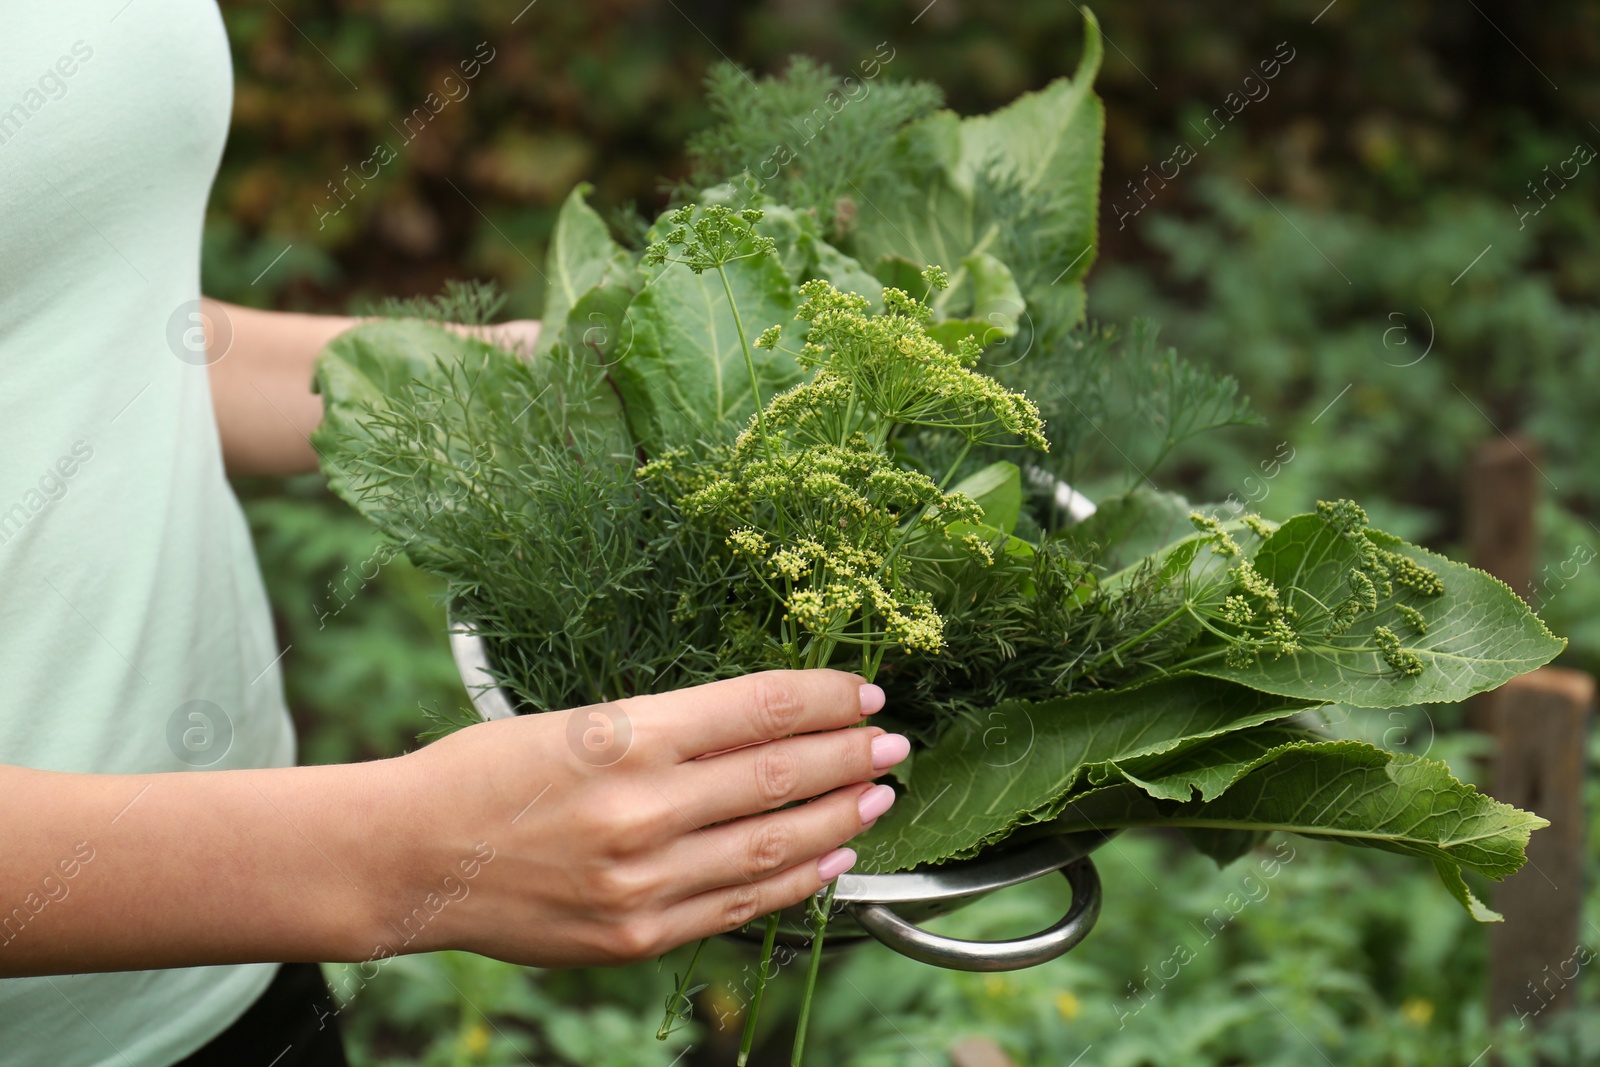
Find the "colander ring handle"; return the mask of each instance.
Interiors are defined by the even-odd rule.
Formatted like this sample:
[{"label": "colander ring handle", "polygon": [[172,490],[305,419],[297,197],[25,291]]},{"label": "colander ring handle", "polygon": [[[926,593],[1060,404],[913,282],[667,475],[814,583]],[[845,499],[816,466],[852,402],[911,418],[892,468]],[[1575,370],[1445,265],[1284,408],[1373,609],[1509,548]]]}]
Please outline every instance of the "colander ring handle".
[{"label": "colander ring handle", "polygon": [[1100,881],[1092,860],[1086,855],[1060,868],[1072,890],[1071,906],[1061,920],[1043,931],[1026,937],[989,942],[960,939],[929,932],[899,916],[889,905],[878,903],[853,903],[844,905],[858,924],[877,940],[905,956],[933,966],[971,972],[998,972],[1032,967],[1057,958],[1078,945],[1093,928],[1099,916],[1102,898]]}]

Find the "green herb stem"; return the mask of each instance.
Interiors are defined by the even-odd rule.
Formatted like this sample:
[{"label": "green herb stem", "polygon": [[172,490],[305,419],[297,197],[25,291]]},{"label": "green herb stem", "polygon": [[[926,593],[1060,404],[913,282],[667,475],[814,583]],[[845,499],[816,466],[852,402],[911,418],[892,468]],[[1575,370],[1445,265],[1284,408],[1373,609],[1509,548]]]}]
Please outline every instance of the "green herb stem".
[{"label": "green herb stem", "polygon": [[738,305],[731,288],[724,266],[719,264],[716,269],[723,286],[728,303],[733,316],[744,359],[750,379],[752,393],[755,404],[758,432],[770,451],[772,443],[767,432],[763,410],[763,401],[759,387],[759,381],[751,348],[749,344]]},{"label": "green herb stem", "polygon": [[966,438],[959,454],[944,476],[938,487],[941,493],[945,491],[951,481],[964,462],[972,447],[972,438]]},{"label": "green herb stem", "polygon": [[663,1020],[656,1034],[658,1040],[665,1040],[678,1028],[673,1025],[675,1020],[683,1017],[680,1013],[681,1007],[688,1003],[687,992],[700,956],[709,939],[701,939],[696,946],[685,971],[668,1000]]},{"label": "green herb stem", "polygon": [[801,1067],[803,1060],[803,1051],[816,984],[819,973],[826,930],[831,912],[837,885],[836,881],[827,886],[822,895],[820,905],[814,899],[812,907],[816,925],[813,935],[807,976],[790,1063],[792,1067]]},{"label": "green herb stem", "polygon": [[1081,674],[1085,675],[1090,674],[1106,664],[1119,658],[1121,654],[1139,645],[1155,635],[1191,611],[1190,603],[1186,598],[1180,606],[1168,615],[1141,633],[1119,644],[1098,658],[1082,670]]},{"label": "green herb stem", "polygon": [[767,981],[769,964],[773,957],[775,941],[779,923],[779,914],[775,912],[766,917],[765,933],[756,978],[756,983],[746,1015],[737,1062],[738,1067],[745,1067],[753,1047],[757,1020]]}]

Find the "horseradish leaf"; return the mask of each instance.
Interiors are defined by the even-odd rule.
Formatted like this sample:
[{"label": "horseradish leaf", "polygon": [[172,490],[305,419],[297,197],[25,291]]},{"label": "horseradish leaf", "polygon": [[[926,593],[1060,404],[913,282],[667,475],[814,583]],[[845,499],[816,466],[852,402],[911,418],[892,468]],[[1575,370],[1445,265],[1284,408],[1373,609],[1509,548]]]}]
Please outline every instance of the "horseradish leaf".
[{"label": "horseradish leaf", "polygon": [[887,255],[952,268],[952,290],[961,286],[967,257],[979,252],[997,256],[1009,266],[1038,325],[1070,326],[1083,316],[1083,278],[1095,259],[1103,110],[1091,87],[1103,57],[1098,22],[1085,10],[1084,49],[1076,72],[987,115],[962,118],[944,110],[910,125],[901,133],[900,156],[917,169],[915,194],[894,202],[862,205],[856,235],[844,246],[870,268]]},{"label": "horseradish leaf", "polygon": [[1216,680],[1188,677],[1034,703],[1011,701],[953,724],[931,747],[919,752],[911,787],[858,843],[866,871],[879,873],[974,855],[986,845],[1006,837],[1020,825],[1051,819],[1091,766],[1179,750],[1202,739],[1289,716],[1308,707],[1308,702],[1275,697]]},{"label": "horseradish leaf", "polygon": [[1282,831],[1420,857],[1433,863],[1447,887],[1478,921],[1497,921],[1500,917],[1477,900],[1463,882],[1460,871],[1469,868],[1498,881],[1520,869],[1531,830],[1547,825],[1547,820],[1496,801],[1454,778],[1442,762],[1382,750],[1357,741],[1295,741],[1258,756],[1256,766],[1215,799],[1176,803],[1155,800],[1134,784],[1114,785],[1078,796],[1065,805],[1052,827],[1063,831],[1158,826],[1226,832]]},{"label": "horseradish leaf", "polygon": [[[629,424],[638,442],[647,449],[727,436],[729,427],[744,423],[755,411],[744,345],[750,344],[763,402],[800,380],[801,372],[793,357],[780,348],[754,348],[758,335],[773,325],[789,325],[795,314],[795,284],[775,255],[751,255],[696,273],[689,264],[679,261],[640,265],[646,284],[629,305],[625,320],[632,344],[610,371],[626,404]],[[737,318],[729,300],[729,290],[738,309]],[[659,221],[656,231],[665,232],[667,223]]]},{"label": "horseradish leaf", "polygon": [[[1262,544],[1255,557],[1255,570],[1279,589],[1284,607],[1299,614],[1295,627],[1306,632],[1302,651],[1275,657],[1266,653],[1248,665],[1231,665],[1219,656],[1194,667],[1201,673],[1290,697],[1338,702],[1358,707],[1385,708],[1431,702],[1454,702],[1498,686],[1513,677],[1548,663],[1565,647],[1506,585],[1488,574],[1375,530],[1365,532],[1379,551],[1391,552],[1436,575],[1442,591],[1431,594],[1397,579],[1387,593],[1379,590],[1375,610],[1364,611],[1343,633],[1323,633],[1330,609],[1351,594],[1351,572],[1359,569],[1359,545],[1315,515],[1302,515],[1285,522]],[[1422,667],[1410,675],[1396,668],[1385,652],[1383,631],[1394,636]],[[1419,617],[1426,632],[1416,632]]]},{"label": "horseradish leaf", "polygon": [[546,274],[548,286],[540,336],[535,348],[536,353],[545,354],[564,336],[570,313],[576,304],[609,273],[617,274],[627,270],[633,259],[611,237],[604,221],[586,202],[585,197],[593,188],[586,183],[580,183],[570,193],[560,209],[547,255]]},{"label": "horseradish leaf", "polygon": [[1185,750],[1175,756],[1161,756],[1125,761],[1093,784],[1109,784],[1119,775],[1157,799],[1184,801],[1195,799],[1196,790],[1201,800],[1213,800],[1285,745],[1301,742],[1327,740],[1326,736],[1308,727],[1291,722],[1273,722],[1222,736]]}]

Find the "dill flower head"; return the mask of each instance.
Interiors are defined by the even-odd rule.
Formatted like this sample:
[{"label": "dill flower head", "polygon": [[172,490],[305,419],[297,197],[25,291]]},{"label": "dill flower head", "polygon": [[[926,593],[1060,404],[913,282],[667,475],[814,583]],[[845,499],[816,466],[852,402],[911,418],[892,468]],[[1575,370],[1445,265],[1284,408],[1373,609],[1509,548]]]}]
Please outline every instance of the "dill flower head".
[{"label": "dill flower head", "polygon": [[1368,518],[1366,512],[1352,500],[1342,499],[1334,502],[1320,501],[1316,504],[1316,513],[1331,528],[1343,535],[1348,536],[1365,531],[1368,526]]},{"label": "dill flower head", "polygon": [[1202,540],[1210,544],[1212,553],[1228,558],[1240,556],[1239,546],[1217,518],[1194,512],[1189,515],[1190,522],[1202,536]]},{"label": "dill flower head", "polygon": [[681,263],[697,274],[720,267],[735,260],[776,254],[776,242],[755,232],[754,225],[765,216],[761,209],[749,208],[736,212],[722,204],[705,207],[696,219],[696,206],[690,203],[667,214],[665,221],[670,228],[663,237],[648,246],[641,261],[646,265],[659,266],[669,263]]},{"label": "dill flower head", "polygon": [[884,314],[870,315],[868,300],[858,294],[841,292],[823,279],[805,282],[796,316],[809,323],[808,340],[800,356],[803,365],[816,366],[849,385],[850,394],[880,419],[895,424],[953,431],[974,444],[1002,444],[1009,436],[1043,452],[1050,449],[1039,410],[1032,400],[971,369],[982,349],[978,342],[966,337],[952,352],[926,332],[933,313],[926,305],[898,288],[884,289]]},{"label": "dill flower head", "polygon": [[[1347,631],[1357,618],[1378,610],[1381,601],[1395,595],[1397,586],[1417,596],[1431,598],[1444,593],[1444,584],[1436,573],[1405,555],[1376,546],[1369,532],[1368,518],[1364,510],[1348,499],[1335,502],[1322,501],[1317,504],[1317,513],[1327,525],[1355,546],[1359,566],[1348,575],[1349,595],[1331,610],[1330,633],[1336,635]],[[1391,666],[1409,675],[1420,672],[1424,665],[1413,654],[1400,652],[1392,631],[1379,626],[1389,635],[1378,642]],[[1396,604],[1396,609],[1409,628],[1420,635],[1427,633],[1427,623],[1421,611],[1413,605]]]},{"label": "dill flower head", "polygon": [[1413,632],[1419,636],[1425,636],[1428,631],[1427,623],[1421,612],[1405,604],[1400,604],[1395,606],[1397,612]]},{"label": "dill flower head", "polygon": [[785,606],[785,620],[814,635],[837,641],[878,638],[912,650],[936,652],[943,647],[943,622],[927,594],[916,587],[913,562],[898,550],[910,527],[929,514],[935,516],[934,534],[987,562],[993,560],[993,547],[975,534],[952,539],[944,529],[957,521],[978,522],[983,510],[965,495],[943,492],[926,474],[900,468],[886,452],[875,448],[859,433],[843,445],[787,443],[773,454],[760,449],[753,429],[747,430],[716,477],[702,478],[698,488],[680,498],[685,514],[729,524],[726,542],[733,555],[749,563],[754,576]]},{"label": "dill flower head", "polygon": [[[731,445],[717,456],[696,462],[681,452],[667,452],[641,468],[641,477],[654,481],[677,501],[689,518],[721,525],[730,554],[749,568],[748,575],[781,605],[786,648],[798,630],[821,644],[894,645],[933,654],[944,648],[944,622],[927,587],[928,568],[949,557],[991,567],[996,558],[993,540],[970,527],[983,521],[983,509],[966,495],[944,491],[927,473],[902,466],[888,445],[896,427],[914,427],[956,434],[972,445],[1017,440],[1035,448],[1048,449],[1038,408],[1028,398],[971,369],[980,347],[969,338],[950,351],[926,332],[933,315],[925,303],[898,289],[884,290],[884,313],[873,315],[868,299],[817,279],[801,285],[797,316],[807,327],[798,362],[814,371],[810,379],[769,398]],[[667,216],[669,231],[656,248],[657,261],[686,262],[691,268],[759,252],[763,242],[748,229],[760,217],[711,206],[698,215],[684,208]],[[781,323],[761,332],[754,347],[775,348],[785,332]],[[932,267],[922,275],[932,291],[949,283],[943,271]]]},{"label": "dill flower head", "polygon": [[[1316,516],[1354,552],[1344,557],[1346,596],[1325,604],[1290,588],[1287,597],[1247,559],[1232,568],[1233,590],[1224,600],[1217,617],[1236,629],[1235,642],[1226,652],[1229,664],[1248,665],[1265,651],[1277,656],[1289,655],[1347,634],[1358,620],[1392,609],[1407,629],[1418,637],[1428,634],[1428,621],[1418,603],[1396,603],[1394,597],[1433,598],[1445,592],[1438,574],[1408,556],[1379,546],[1364,511],[1351,501],[1319,502]],[[1414,652],[1406,649],[1392,627],[1379,624],[1372,628],[1372,641],[1387,666],[1407,677],[1422,673],[1427,663]],[[1216,551],[1227,534],[1221,524],[1194,515],[1191,520]],[[1303,620],[1292,603],[1307,610]]]},{"label": "dill flower head", "polygon": [[1380,625],[1374,629],[1374,641],[1378,648],[1381,656],[1392,669],[1405,676],[1414,676],[1423,672],[1424,665],[1420,658],[1413,652],[1403,649],[1399,639],[1389,627]]}]

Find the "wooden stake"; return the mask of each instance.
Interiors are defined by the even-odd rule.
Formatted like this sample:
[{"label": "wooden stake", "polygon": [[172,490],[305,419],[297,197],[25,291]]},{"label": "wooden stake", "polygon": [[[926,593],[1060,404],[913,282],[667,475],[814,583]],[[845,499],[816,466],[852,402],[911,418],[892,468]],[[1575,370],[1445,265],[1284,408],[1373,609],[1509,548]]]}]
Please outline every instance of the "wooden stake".
[{"label": "wooden stake", "polygon": [[1600,950],[1600,937],[1584,937],[1581,925],[1585,839],[1583,792],[1587,730],[1595,693],[1595,679],[1584,672],[1548,667],[1514,679],[1481,700],[1496,744],[1490,759],[1490,789],[1497,799],[1543,816],[1552,824],[1532,834],[1526,867],[1495,888],[1492,905],[1506,917],[1490,931],[1489,1003],[1491,1022],[1517,1018],[1530,1027],[1541,1025],[1574,1002],[1578,970]]},{"label": "wooden stake", "polygon": [[[1514,1018],[1530,1028],[1544,1024],[1574,1001],[1576,973],[1600,947],[1600,938],[1581,937],[1582,879],[1585,832],[1583,789],[1588,722],[1595,695],[1595,679],[1581,672],[1548,667],[1518,678],[1471,701],[1471,721],[1495,739],[1489,762],[1489,789],[1497,799],[1544,816],[1552,825],[1533,834],[1525,867],[1494,890],[1493,905],[1505,918],[1490,931],[1489,1011],[1492,1023]],[[1544,481],[1539,447],[1525,437],[1510,434],[1480,444],[1470,463],[1465,485],[1465,532],[1472,563],[1506,582],[1520,596],[1531,601],[1538,546],[1536,517]]]},{"label": "wooden stake", "polygon": [[1537,465],[1543,457],[1537,445],[1517,434],[1490,439],[1478,447],[1470,463],[1465,488],[1465,536],[1472,564],[1501,579],[1526,600],[1532,591],[1533,569],[1538,550],[1536,520],[1543,479]]}]

